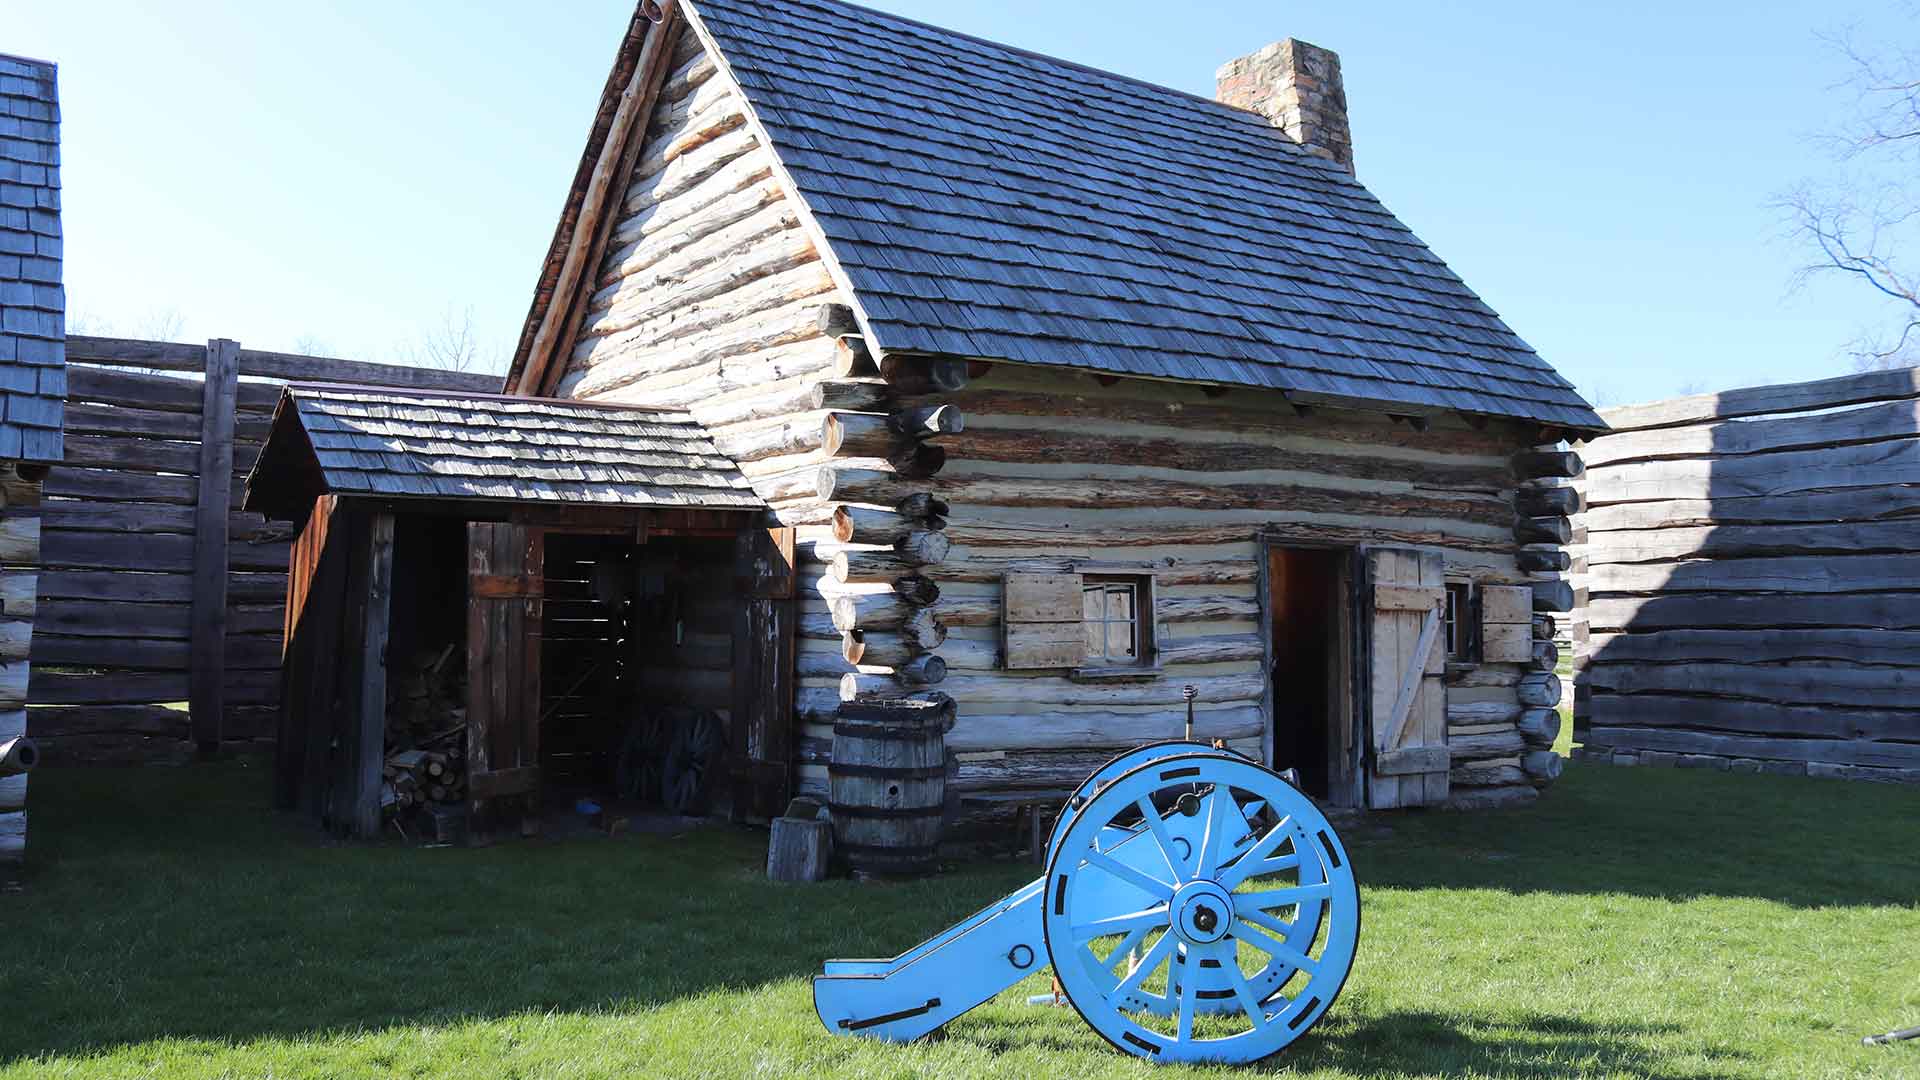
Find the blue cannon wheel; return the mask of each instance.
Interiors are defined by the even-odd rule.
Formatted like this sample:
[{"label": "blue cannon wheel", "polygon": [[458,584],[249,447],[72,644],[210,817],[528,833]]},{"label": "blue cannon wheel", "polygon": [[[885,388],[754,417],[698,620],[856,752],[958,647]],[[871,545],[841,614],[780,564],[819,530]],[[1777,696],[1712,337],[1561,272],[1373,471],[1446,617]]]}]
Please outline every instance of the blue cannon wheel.
[{"label": "blue cannon wheel", "polygon": [[1150,760],[1102,785],[1057,838],[1047,865],[1043,922],[1046,949],[1065,996],[1088,1024],[1118,1049],[1155,1061],[1246,1063],[1268,1057],[1296,1041],[1324,1015],[1346,982],[1357,946],[1360,908],[1352,867],[1335,831],[1311,801],[1277,774],[1242,758],[1198,751]]}]

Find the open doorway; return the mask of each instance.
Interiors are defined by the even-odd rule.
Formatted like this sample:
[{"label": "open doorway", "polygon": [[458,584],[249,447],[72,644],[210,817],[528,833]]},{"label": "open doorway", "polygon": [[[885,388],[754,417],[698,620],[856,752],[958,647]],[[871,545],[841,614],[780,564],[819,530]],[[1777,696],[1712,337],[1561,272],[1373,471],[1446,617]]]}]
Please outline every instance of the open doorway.
[{"label": "open doorway", "polygon": [[1303,791],[1335,805],[1356,805],[1354,738],[1348,674],[1351,670],[1350,553],[1340,549],[1267,546],[1267,612],[1271,636],[1272,763],[1277,769],[1296,768]]}]

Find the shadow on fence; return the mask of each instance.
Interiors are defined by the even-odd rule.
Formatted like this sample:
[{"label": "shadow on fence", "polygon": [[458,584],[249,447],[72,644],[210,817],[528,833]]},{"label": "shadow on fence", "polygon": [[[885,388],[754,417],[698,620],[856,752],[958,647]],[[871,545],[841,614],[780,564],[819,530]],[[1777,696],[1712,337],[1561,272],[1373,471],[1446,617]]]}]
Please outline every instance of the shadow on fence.
[{"label": "shadow on fence", "polygon": [[1920,368],[1742,390],[1608,410],[1615,432],[1584,445],[1590,642],[1578,676],[1585,723],[1577,735],[1590,747],[1642,764],[1920,781],[1920,529]]}]

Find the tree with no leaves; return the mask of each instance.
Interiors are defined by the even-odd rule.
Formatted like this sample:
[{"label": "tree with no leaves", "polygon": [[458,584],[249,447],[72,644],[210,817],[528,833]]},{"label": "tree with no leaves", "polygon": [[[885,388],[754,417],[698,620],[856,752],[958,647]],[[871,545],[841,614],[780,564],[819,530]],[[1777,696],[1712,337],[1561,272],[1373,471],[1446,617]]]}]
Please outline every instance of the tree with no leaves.
[{"label": "tree with no leaves", "polygon": [[439,325],[427,329],[421,336],[417,346],[403,351],[413,365],[459,372],[492,373],[504,371],[495,350],[484,347],[474,324],[474,313],[471,306],[459,311],[449,306],[443,314]]},{"label": "tree with no leaves", "polygon": [[[1794,235],[1817,251],[1817,257],[1798,272],[1798,279],[1833,273],[1849,277],[1883,296],[1896,313],[1889,327],[1863,333],[1848,347],[1858,371],[1920,365],[1920,6],[1907,5],[1898,31],[1866,44],[1856,30],[1825,38],[1846,60],[1850,75],[1839,87],[1850,95],[1849,115],[1836,132],[1821,139],[1836,161],[1835,175],[1825,181],[1803,183],[1780,199]],[[1914,45],[1897,45],[1896,38],[1914,41]]]}]

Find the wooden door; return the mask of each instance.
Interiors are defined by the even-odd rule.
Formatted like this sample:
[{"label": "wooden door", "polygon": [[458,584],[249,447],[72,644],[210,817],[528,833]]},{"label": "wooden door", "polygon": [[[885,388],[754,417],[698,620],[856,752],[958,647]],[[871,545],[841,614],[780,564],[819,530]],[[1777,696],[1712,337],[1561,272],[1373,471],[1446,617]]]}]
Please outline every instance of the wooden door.
[{"label": "wooden door", "polygon": [[1368,803],[1373,808],[1432,805],[1445,801],[1449,791],[1450,759],[1446,744],[1444,672],[1445,646],[1442,628],[1446,600],[1444,558],[1437,553],[1380,548],[1366,552],[1371,617],[1368,643],[1371,758],[1367,779]]},{"label": "wooden door", "polygon": [[540,677],[544,583],[544,533],[517,523],[469,523],[468,528],[468,617],[467,636],[468,708],[467,718],[468,792],[476,815],[485,813],[488,801],[508,796],[535,796],[539,780]]},{"label": "wooden door", "polygon": [[749,529],[737,537],[734,574],[741,601],[735,618],[732,711],[728,743],[733,817],[770,819],[781,815],[790,797],[794,743],[793,718],[796,615],[795,533],[791,528]]}]

